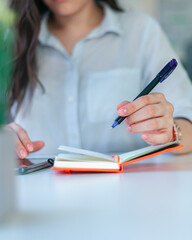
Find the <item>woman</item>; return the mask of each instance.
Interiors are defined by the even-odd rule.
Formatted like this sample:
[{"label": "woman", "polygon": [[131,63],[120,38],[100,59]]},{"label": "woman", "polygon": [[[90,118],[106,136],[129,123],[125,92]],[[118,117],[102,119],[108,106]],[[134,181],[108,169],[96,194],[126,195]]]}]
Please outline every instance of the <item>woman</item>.
[{"label": "woman", "polygon": [[[171,141],[175,138],[173,131],[174,118],[182,133],[181,142],[185,146],[176,153],[184,153],[191,152],[192,120],[192,87],[187,76],[180,63],[178,68],[170,78],[155,88],[155,92],[131,102],[137,95],[155,76],[167,62],[176,57],[157,23],[149,17],[131,10],[127,12],[122,11],[115,0],[104,0],[100,1],[88,0],[19,0],[10,0],[11,7],[15,9],[19,17],[17,27],[17,43],[15,67],[11,91],[11,112],[15,121],[8,125],[16,135],[16,148],[18,157],[25,158],[29,153],[41,150],[37,155],[55,155],[60,144],[104,152],[128,151],[142,146],[146,143],[153,145],[161,144]],[[116,117],[115,109],[117,105],[119,116],[128,116],[125,121],[128,126],[126,132],[124,123],[112,130],[111,125]],[[45,140],[46,146],[43,141],[35,141],[38,139]]]}]

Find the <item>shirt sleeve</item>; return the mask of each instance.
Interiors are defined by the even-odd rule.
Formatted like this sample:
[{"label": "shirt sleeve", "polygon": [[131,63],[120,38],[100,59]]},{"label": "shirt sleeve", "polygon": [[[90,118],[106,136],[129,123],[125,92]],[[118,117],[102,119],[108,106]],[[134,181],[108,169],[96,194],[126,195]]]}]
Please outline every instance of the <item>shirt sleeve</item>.
[{"label": "shirt sleeve", "polygon": [[183,67],[178,57],[170,45],[164,33],[158,23],[154,19],[149,18],[145,31],[145,38],[143,51],[143,55],[142,78],[143,80],[142,87],[146,86],[168,62],[174,58],[178,61],[178,65],[176,69],[164,82],[157,85],[153,91],[154,92],[162,92],[165,96],[168,101],[173,104],[174,108],[174,118],[185,118],[192,121],[192,84],[187,73]]}]

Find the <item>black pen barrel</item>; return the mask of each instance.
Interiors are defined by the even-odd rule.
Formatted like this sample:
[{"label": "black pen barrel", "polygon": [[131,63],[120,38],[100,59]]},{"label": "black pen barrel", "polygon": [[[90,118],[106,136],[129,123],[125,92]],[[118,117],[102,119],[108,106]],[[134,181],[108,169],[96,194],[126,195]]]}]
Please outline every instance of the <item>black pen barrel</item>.
[{"label": "black pen barrel", "polygon": [[151,81],[146,87],[133,101],[142,96],[146,95],[151,92],[156,85],[160,82],[161,78],[160,76],[156,76],[154,79],[154,80]]}]

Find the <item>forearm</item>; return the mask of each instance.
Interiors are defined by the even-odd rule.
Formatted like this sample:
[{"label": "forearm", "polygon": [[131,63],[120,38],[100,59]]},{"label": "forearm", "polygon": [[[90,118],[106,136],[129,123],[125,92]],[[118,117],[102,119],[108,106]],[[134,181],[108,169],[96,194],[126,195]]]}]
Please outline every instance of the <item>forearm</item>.
[{"label": "forearm", "polygon": [[185,146],[184,147],[176,151],[173,152],[176,154],[183,154],[187,153],[192,152],[192,124],[189,120],[183,119],[175,119],[175,121],[178,125],[180,128],[182,136],[181,137],[181,145]]}]

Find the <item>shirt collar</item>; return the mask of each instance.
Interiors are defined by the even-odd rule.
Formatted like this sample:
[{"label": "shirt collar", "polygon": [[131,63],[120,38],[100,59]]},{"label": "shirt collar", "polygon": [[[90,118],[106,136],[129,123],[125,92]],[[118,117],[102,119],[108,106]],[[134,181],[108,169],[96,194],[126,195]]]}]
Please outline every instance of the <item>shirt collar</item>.
[{"label": "shirt collar", "polygon": [[[113,33],[117,35],[122,35],[123,33],[123,26],[120,20],[120,16],[121,12],[118,12],[114,10],[106,4],[102,3],[102,6],[104,10],[104,18],[101,24],[96,28],[89,34],[84,38],[87,39],[98,38],[108,33]],[[47,13],[42,17],[39,35],[38,39],[41,44],[46,45],[50,45],[53,39],[52,40],[53,35],[50,32],[48,28],[48,21],[49,13]]]},{"label": "shirt collar", "polygon": [[62,52],[64,52],[64,54],[66,54],[65,50],[59,40],[53,35],[51,33],[48,28],[48,24],[49,12],[47,12],[42,18],[41,23],[40,30],[38,38],[38,40],[40,43],[40,44],[55,48]]},{"label": "shirt collar", "polygon": [[104,18],[101,24],[90,33],[87,37],[89,38],[93,38],[100,37],[108,33],[112,33],[118,35],[122,35],[123,33],[123,26],[120,20],[120,14],[123,14],[120,12],[118,12],[114,10],[106,4],[102,3],[101,6],[103,7],[104,13]]},{"label": "shirt collar", "polygon": [[50,38],[51,34],[49,31],[48,26],[48,22],[49,12],[45,14],[44,14],[41,20],[40,30],[39,34],[38,39],[42,44],[46,44]]}]

